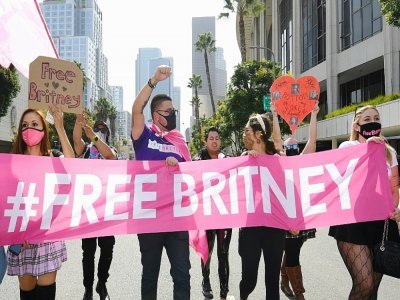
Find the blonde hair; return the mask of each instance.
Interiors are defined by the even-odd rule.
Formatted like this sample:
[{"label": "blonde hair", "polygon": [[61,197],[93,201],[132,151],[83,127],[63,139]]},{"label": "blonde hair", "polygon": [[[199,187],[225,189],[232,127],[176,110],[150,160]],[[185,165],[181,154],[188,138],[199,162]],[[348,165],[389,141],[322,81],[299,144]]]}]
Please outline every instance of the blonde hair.
[{"label": "blonde hair", "polygon": [[[378,114],[379,116],[379,112],[375,105],[366,105],[361,107],[357,107],[356,110],[355,115],[353,119],[351,136],[350,137],[350,141],[354,141],[359,139],[359,132],[354,129],[354,125],[356,124],[360,125],[358,123],[361,117],[361,116],[366,110],[371,109],[375,110]],[[385,141],[386,155],[386,159],[389,164],[391,163],[392,159],[392,151],[395,152],[394,148],[389,145],[386,139],[383,135],[381,130],[380,137],[383,138]]]}]

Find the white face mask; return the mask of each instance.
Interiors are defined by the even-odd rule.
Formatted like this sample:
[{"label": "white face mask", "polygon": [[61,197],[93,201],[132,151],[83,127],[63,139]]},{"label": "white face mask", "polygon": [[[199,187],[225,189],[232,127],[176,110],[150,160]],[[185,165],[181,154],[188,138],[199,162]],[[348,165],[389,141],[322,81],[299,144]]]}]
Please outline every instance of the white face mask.
[{"label": "white face mask", "polygon": [[106,142],[106,133],[104,133],[98,132],[97,134],[100,140],[102,140],[105,144]]}]

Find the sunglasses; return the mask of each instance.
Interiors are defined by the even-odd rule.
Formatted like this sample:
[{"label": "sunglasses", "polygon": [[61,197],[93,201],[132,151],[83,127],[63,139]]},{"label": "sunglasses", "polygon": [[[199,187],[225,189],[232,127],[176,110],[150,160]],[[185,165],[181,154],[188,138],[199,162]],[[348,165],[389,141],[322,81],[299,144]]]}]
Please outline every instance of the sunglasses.
[{"label": "sunglasses", "polygon": [[108,132],[108,129],[104,127],[102,128],[96,127],[95,129],[94,127],[94,132],[99,132],[99,131],[104,134]]},{"label": "sunglasses", "polygon": [[159,112],[160,112],[164,113],[161,115],[166,116],[174,115],[179,111],[176,109],[171,109],[167,110],[157,110],[156,112],[160,114]]},{"label": "sunglasses", "polygon": [[285,145],[285,149],[288,150],[292,150],[290,149],[297,150],[299,148],[298,145],[299,144],[294,144],[290,145]]}]

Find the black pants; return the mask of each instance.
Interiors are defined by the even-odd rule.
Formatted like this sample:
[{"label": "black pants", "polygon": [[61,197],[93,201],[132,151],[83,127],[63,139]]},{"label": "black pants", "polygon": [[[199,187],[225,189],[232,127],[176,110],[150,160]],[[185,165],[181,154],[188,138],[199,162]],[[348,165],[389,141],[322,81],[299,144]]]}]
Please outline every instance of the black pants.
[{"label": "black pants", "polygon": [[103,237],[82,239],[82,243],[83,257],[82,261],[83,267],[83,283],[86,288],[92,288],[94,280],[95,262],[94,262],[97,243],[100,248],[100,256],[98,266],[98,271],[97,275],[99,281],[106,282],[109,276],[109,271],[112,259],[113,253],[113,249],[115,242],[114,236],[107,236]]},{"label": "black pants", "polygon": [[225,298],[229,291],[229,284],[228,286],[229,278],[229,247],[232,233],[232,229],[218,229],[216,230],[207,230],[206,233],[209,251],[209,256],[206,265],[201,260],[202,273],[204,281],[209,281],[210,269],[210,264],[215,241],[215,237],[217,237],[217,245],[218,267],[218,271],[220,283],[220,295]]},{"label": "black pants", "polygon": [[304,242],[302,238],[286,238],[285,243],[286,266],[287,267],[294,267],[300,265],[300,251],[302,246]]},{"label": "black pants", "polygon": [[241,228],[239,232],[239,251],[242,261],[242,278],[240,284],[240,295],[241,299],[247,299],[256,286],[260,258],[262,251],[265,265],[265,275],[266,299],[271,300],[279,299],[279,282],[281,261],[284,248],[285,236],[286,231],[279,229],[267,227],[251,227],[247,228]]},{"label": "black pants", "polygon": [[172,232],[160,233],[138,234],[141,254],[141,260],[143,268],[141,283],[141,290],[142,300],[157,300],[157,287],[163,248],[164,246],[171,265],[170,273],[172,277],[174,285],[173,290],[174,300],[186,300],[190,299],[190,279],[189,240],[188,232]]}]

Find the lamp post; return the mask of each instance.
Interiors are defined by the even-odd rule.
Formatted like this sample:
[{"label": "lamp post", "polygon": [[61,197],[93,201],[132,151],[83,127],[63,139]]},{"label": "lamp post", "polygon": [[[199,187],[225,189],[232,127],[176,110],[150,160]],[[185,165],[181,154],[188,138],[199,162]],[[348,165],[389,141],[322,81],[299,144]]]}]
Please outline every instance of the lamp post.
[{"label": "lamp post", "polygon": [[[248,47],[251,49],[262,49],[266,51],[269,51],[271,54],[273,61],[273,77],[275,81],[276,75],[275,68],[276,62],[275,55],[273,51],[269,48],[266,47],[253,45],[253,46]],[[265,57],[266,59],[266,54]]]}]

